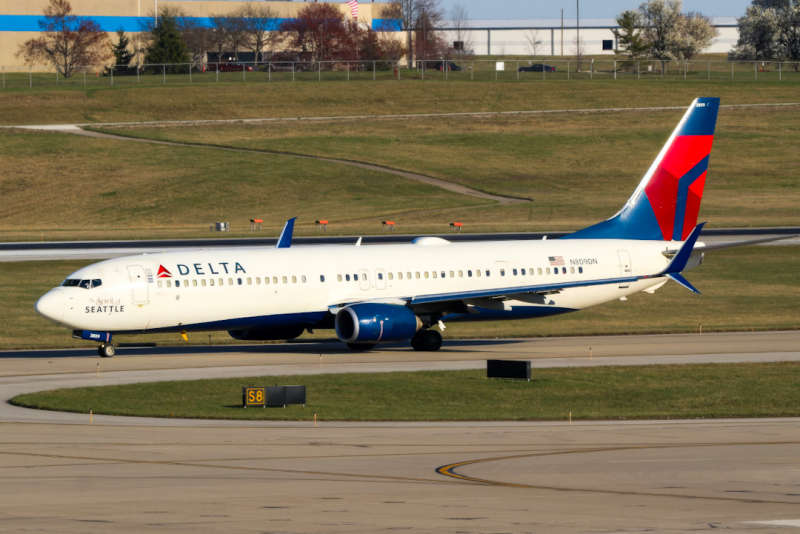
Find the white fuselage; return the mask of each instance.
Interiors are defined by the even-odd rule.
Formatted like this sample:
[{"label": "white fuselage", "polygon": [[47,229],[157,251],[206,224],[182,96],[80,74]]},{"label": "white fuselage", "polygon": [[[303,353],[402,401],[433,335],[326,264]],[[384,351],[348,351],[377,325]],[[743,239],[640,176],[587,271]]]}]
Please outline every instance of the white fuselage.
[{"label": "white fuselage", "polygon": [[[67,280],[100,280],[98,287],[57,287],[47,294],[46,317],[70,329],[106,332],[146,332],[221,330],[298,325],[308,328],[330,328],[331,307],[354,302],[401,299],[415,296],[572,281],[608,279],[660,273],[670,261],[661,253],[678,244],[658,241],[614,240],[559,240],[452,243],[434,238],[425,238],[414,244],[369,246],[298,246],[290,248],[232,248],[124,257],[93,264],[72,274]],[[510,300],[484,298],[464,301],[471,313],[445,315],[445,321],[537,317],[573,311],[613,300],[663,284],[664,277],[620,283],[565,289],[556,293],[519,295]],[[63,314],[59,314],[59,304],[63,299]]]}]

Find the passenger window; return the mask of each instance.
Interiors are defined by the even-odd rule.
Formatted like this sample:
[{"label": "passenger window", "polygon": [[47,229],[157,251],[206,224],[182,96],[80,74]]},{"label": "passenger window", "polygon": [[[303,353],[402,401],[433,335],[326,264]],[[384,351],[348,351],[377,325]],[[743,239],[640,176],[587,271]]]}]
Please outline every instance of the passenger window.
[{"label": "passenger window", "polygon": [[172,281],[167,280],[166,282],[166,286],[167,288],[171,288],[172,287],[171,282]]},{"label": "passenger window", "polygon": [[546,268],[546,274],[549,275],[550,273],[550,268]]},{"label": "passenger window", "polygon": [[454,278],[454,273],[455,272],[451,271],[450,270],[449,275],[452,278]]},{"label": "passenger window", "polygon": [[282,282],[285,284],[289,283],[288,282],[288,280],[286,276],[283,276],[282,278]]},{"label": "passenger window", "polygon": [[261,284],[261,280],[260,277],[256,277],[255,279],[256,281],[256,285],[260,285]]},{"label": "passenger window", "polygon": [[[501,276],[505,276],[505,271],[504,269],[500,269],[500,274]],[[487,274],[488,276],[488,271]]]},{"label": "passenger window", "polygon": [[489,277],[490,275],[490,270],[486,270],[485,273],[486,271],[486,276]]},{"label": "passenger window", "polygon": [[523,267],[520,271],[520,273],[522,276],[526,275],[526,269],[524,268]]},{"label": "passenger window", "polygon": [[[542,268],[538,268],[538,275],[542,275]],[[549,275],[549,272],[548,273]]]},{"label": "passenger window", "polygon": [[467,272],[468,277],[472,277],[472,272],[473,271],[469,270]]},{"label": "passenger window", "polygon": [[224,281],[221,277],[219,280],[219,285],[222,286],[224,285]]},{"label": "passenger window", "polygon": [[481,277],[482,273],[480,269],[479,269],[477,270],[476,271],[476,275],[477,277]]},{"label": "passenger window", "polygon": [[419,279],[420,279],[420,272],[416,272],[416,278]]},{"label": "passenger window", "polygon": [[553,272],[555,275],[559,274],[559,270],[556,266],[556,268],[554,268]]},{"label": "passenger window", "polygon": [[403,274],[402,272],[398,272],[398,279],[401,280],[403,279]]},{"label": "passenger window", "polygon": [[197,280],[195,279],[192,280],[192,285],[193,287],[197,287]]},{"label": "passenger window", "polygon": [[413,278],[412,277],[411,272],[407,272],[406,274],[406,278],[409,279]]},{"label": "passenger window", "polygon": [[424,272],[424,278],[428,279],[429,278],[429,274],[426,270],[426,272]]},{"label": "passenger window", "polygon": [[358,279],[358,274],[354,274],[353,276],[353,280],[356,281],[358,281],[359,277]]},{"label": "passenger window", "polygon": [[325,281],[325,277],[324,275],[320,275],[320,281],[324,283]]},{"label": "passenger window", "polygon": [[378,273],[378,275],[377,275],[379,280],[383,280],[383,275],[382,273]]},{"label": "passenger window", "polygon": [[250,277],[247,278],[247,283],[248,285],[252,285],[252,281]]},{"label": "passenger window", "polygon": [[234,279],[230,278],[228,280],[228,285],[233,285],[233,280]]},{"label": "passenger window", "polygon": [[337,275],[337,279],[340,283],[342,280],[342,275],[338,274],[340,275]]},{"label": "passenger window", "polygon": [[209,279],[209,284],[210,286],[214,286],[215,284],[214,279]]},{"label": "passenger window", "polygon": [[575,274],[575,270],[574,267],[570,267],[570,274]]},{"label": "passenger window", "polygon": [[189,287],[189,282],[188,280],[184,280],[183,283],[183,287]]},{"label": "passenger window", "polygon": [[393,280],[393,273],[389,272],[388,274],[388,278],[389,280]]},{"label": "passenger window", "polygon": [[579,274],[582,274],[583,272],[583,271],[582,267],[579,267]]},{"label": "passenger window", "polygon": [[269,277],[265,277],[264,279],[264,283],[268,285],[270,283],[270,279]]},{"label": "passenger window", "polygon": [[567,271],[566,267],[562,267],[562,274],[566,274],[567,272]]},{"label": "passenger window", "polygon": [[292,283],[297,283],[297,278],[296,276],[292,276]]},{"label": "passenger window", "polygon": [[432,274],[433,278],[437,278],[437,272],[433,271]]},{"label": "passenger window", "polygon": [[206,281],[205,279],[201,279],[201,286],[204,287],[206,286]]},{"label": "passenger window", "polygon": [[177,280],[175,282],[175,287],[180,287],[180,282],[181,281]]},{"label": "passenger window", "polygon": [[363,279],[366,280],[368,279],[368,277],[366,273],[363,274]]},{"label": "passenger window", "polygon": [[272,277],[272,280],[273,284],[277,284],[278,282],[278,278],[276,277]]},{"label": "passenger window", "polygon": [[513,269],[512,272],[515,277],[518,274],[517,269]]},{"label": "passenger window", "polygon": [[350,276],[351,275],[347,274],[345,276],[346,281],[350,281]]},{"label": "passenger window", "polygon": [[459,273],[459,277],[463,277],[463,272],[464,271],[460,270],[457,272]]},{"label": "passenger window", "polygon": [[162,281],[157,281],[157,286],[158,288],[162,288]]}]

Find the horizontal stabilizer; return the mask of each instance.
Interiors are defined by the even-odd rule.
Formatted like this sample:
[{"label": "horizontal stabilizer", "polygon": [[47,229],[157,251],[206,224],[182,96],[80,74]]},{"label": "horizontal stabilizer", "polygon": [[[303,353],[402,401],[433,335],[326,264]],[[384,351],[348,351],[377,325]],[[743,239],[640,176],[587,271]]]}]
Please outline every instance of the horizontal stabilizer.
[{"label": "horizontal stabilizer", "polygon": [[[771,242],[788,239],[793,239],[800,238],[800,235],[790,235],[786,236],[782,236],[758,239],[754,240],[721,243],[694,248],[694,253],[701,253],[722,250]],[[665,255],[669,255],[676,254],[679,250],[669,250],[662,253]]]},{"label": "horizontal stabilizer", "polygon": [[702,294],[694,286],[679,273],[674,273],[670,274],[667,274],[668,277],[684,287],[697,294]]},{"label": "horizontal stabilizer", "polygon": [[702,227],[707,223],[701,223],[695,227],[665,270],[661,273],[662,275],[677,274],[684,270],[694,248],[696,242],[702,230]]}]

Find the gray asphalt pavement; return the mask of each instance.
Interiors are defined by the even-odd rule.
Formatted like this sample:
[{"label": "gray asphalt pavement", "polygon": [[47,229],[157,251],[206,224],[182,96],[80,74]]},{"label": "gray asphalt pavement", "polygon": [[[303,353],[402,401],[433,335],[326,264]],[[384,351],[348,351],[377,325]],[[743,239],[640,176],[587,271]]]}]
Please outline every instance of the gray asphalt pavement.
[{"label": "gray asphalt pavement", "polygon": [[797,489],[797,448],[800,443],[800,419],[554,422],[314,423],[310,420],[290,423],[211,421],[107,417],[34,411],[10,406],[6,400],[18,392],[54,388],[208,377],[482,367],[486,358],[526,358],[537,366],[797,360],[800,332],[624,336],[457,342],[436,354],[422,354],[392,346],[369,354],[347,352],[335,344],[247,346],[194,353],[124,349],[117,358],[102,361],[80,350],[0,353],[0,430],[0,532],[200,532],[371,533],[390,530],[421,532],[680,532],[724,529],[737,532],[788,532],[800,523],[800,493]]}]

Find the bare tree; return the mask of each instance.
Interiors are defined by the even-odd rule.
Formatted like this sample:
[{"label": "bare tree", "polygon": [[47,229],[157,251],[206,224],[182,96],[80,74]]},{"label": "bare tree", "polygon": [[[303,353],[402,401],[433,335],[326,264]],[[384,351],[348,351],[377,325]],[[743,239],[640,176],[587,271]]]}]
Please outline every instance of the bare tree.
[{"label": "bare tree", "polygon": [[44,20],[39,20],[40,36],[22,43],[16,55],[24,59],[28,64],[50,63],[65,77],[70,77],[81,66],[97,65],[112,58],[111,42],[107,35],[96,22],[88,18],[73,15],[70,3],[66,0],[50,0],[50,4],[44,9]]},{"label": "bare tree", "polygon": [[524,36],[526,44],[525,49],[532,57],[534,63],[538,52],[542,48],[543,42],[539,36],[539,30],[530,29],[525,31]]},{"label": "bare tree", "polygon": [[[412,65],[414,56],[419,54],[414,48],[414,40],[413,33],[422,31],[426,36],[435,28],[431,26],[440,23],[443,17],[440,5],[440,0],[390,0],[389,4],[383,10],[382,17],[399,20],[400,30],[406,33],[406,43],[408,64]],[[424,46],[428,38],[416,39],[418,45],[421,40]]]},{"label": "bare tree", "polygon": [[210,17],[211,24],[209,28],[209,38],[210,50],[213,50],[217,55],[216,61],[218,62],[222,60],[222,54],[225,52],[228,40],[227,24],[224,22],[226,17],[214,15]]},{"label": "bare tree", "polygon": [[244,46],[254,52],[256,62],[260,61],[262,52],[271,50],[279,38],[279,21],[276,13],[264,3],[249,1],[234,13],[241,22],[241,28],[245,37]]},{"label": "bare tree", "polygon": [[470,21],[467,9],[461,3],[455,3],[452,7],[449,14],[451,20],[452,34],[454,38],[453,49],[460,66],[465,57],[469,60],[472,56],[474,47],[474,37],[473,33],[470,29]]},{"label": "bare tree", "polygon": [[241,49],[247,48],[248,35],[245,30],[244,22],[242,18],[237,16],[228,16],[222,18],[222,23],[224,26],[228,37],[227,44],[230,48],[235,60],[238,61],[239,57],[238,55]]},{"label": "bare tree", "polygon": [[504,59],[507,53],[507,50],[506,45],[504,40],[499,43],[499,47],[498,56],[500,59]]},{"label": "bare tree", "polygon": [[583,37],[579,37],[576,35],[573,39],[573,53],[575,57],[577,66],[576,67],[576,72],[582,72],[582,64],[585,59],[586,51],[586,46]]}]

